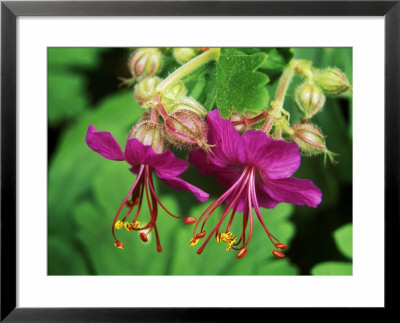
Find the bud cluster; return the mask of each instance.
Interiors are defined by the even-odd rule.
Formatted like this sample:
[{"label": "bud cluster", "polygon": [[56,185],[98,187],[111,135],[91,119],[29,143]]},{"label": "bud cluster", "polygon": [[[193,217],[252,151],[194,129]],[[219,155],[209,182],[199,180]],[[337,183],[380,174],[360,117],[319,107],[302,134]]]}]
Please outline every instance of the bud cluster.
[{"label": "bud cluster", "polygon": [[[204,119],[208,111],[197,101],[188,95],[188,91],[185,85],[182,81],[178,80],[169,85],[164,91],[160,92],[157,88],[163,80],[161,77],[154,75],[160,70],[162,63],[162,52],[155,48],[139,48],[132,53],[128,65],[133,76],[138,81],[134,88],[134,97],[141,107],[149,111],[144,113],[140,122],[133,127],[128,138],[136,138],[146,145],[151,145],[155,152],[162,153],[168,143],[178,148],[193,149],[202,149],[209,150],[207,143],[206,128]],[[171,51],[176,60],[182,64],[186,61],[191,59],[197,55],[200,49],[188,48],[175,48]]]}]

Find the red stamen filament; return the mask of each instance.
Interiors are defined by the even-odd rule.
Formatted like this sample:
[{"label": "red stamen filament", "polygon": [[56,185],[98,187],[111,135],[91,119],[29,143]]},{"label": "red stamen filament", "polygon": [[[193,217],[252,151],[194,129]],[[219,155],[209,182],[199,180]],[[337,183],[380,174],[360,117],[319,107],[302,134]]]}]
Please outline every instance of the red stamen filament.
[{"label": "red stamen filament", "polygon": [[210,212],[207,216],[203,223],[201,231],[203,231],[205,223],[214,210],[221,204],[224,202],[224,201],[237,186],[241,184],[239,192],[235,197],[225,209],[218,223],[214,229],[210,233],[203,244],[198,250],[197,253],[200,254],[203,250],[207,244],[214,232],[218,232],[219,229],[224,219],[231,209],[234,204],[236,207],[240,200],[241,194],[249,179],[249,171],[247,167],[246,167],[242,174],[239,178],[228,191],[227,191],[208,208],[206,210],[199,219],[203,218],[206,213],[209,212],[210,207],[215,204],[216,206],[213,207]]},{"label": "red stamen filament", "polygon": [[137,185],[141,183],[144,169],[144,165],[142,165],[139,170],[139,171],[138,175],[134,184],[121,204],[113,220],[112,227],[112,234],[114,238],[115,241],[118,241],[115,235],[115,224],[118,217],[122,209],[125,205],[127,201],[135,189]]}]

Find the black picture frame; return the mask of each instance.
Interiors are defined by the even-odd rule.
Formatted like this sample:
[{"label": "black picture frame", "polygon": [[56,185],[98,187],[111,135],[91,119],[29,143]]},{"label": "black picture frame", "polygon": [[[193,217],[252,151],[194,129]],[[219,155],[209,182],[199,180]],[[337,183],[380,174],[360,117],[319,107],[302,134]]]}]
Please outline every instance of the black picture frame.
[{"label": "black picture frame", "polygon": [[[400,1],[394,1],[137,1],[37,2],[5,1],[1,3],[1,321],[10,322],[78,322],[173,321],[236,321],[238,314],[249,310],[262,312],[267,309],[196,308],[127,308],[123,309],[109,308],[16,308],[17,291],[16,278],[17,267],[16,260],[17,236],[16,238],[16,137],[17,133],[16,124],[16,70],[17,40],[16,19],[20,16],[383,16],[385,20],[385,182],[385,246],[381,247],[385,255],[385,310],[396,309],[396,299],[393,292],[399,284],[397,267],[390,265],[398,253],[399,219],[399,159],[400,69]],[[373,135],[373,125],[371,125],[371,135]],[[283,308],[276,311],[288,310]]]}]

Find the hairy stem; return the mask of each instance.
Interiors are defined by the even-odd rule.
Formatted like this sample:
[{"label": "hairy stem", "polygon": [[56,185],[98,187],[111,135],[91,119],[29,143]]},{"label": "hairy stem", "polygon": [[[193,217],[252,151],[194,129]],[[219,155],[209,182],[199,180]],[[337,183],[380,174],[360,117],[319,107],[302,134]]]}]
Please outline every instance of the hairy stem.
[{"label": "hairy stem", "polygon": [[268,118],[264,124],[262,129],[265,133],[269,133],[274,123],[275,118],[280,117],[285,97],[291,81],[292,81],[294,75],[294,71],[293,67],[289,64],[282,73],[274,99],[271,103],[271,108],[268,112]]}]

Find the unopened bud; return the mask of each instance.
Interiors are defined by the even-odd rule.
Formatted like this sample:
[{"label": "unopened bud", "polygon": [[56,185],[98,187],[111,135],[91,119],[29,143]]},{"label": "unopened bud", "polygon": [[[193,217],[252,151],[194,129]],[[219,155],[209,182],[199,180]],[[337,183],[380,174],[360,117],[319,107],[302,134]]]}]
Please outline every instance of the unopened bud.
[{"label": "unopened bud", "polygon": [[161,126],[158,124],[148,120],[145,120],[140,122],[134,126],[129,134],[128,139],[136,138],[145,145],[150,145],[156,153],[162,153],[165,148],[165,141],[162,135]]},{"label": "unopened bud", "polygon": [[165,106],[166,110],[170,113],[173,113],[182,110],[186,110],[190,111],[203,118],[207,115],[207,110],[197,101],[191,97],[181,97],[169,105]]},{"label": "unopened bud", "polygon": [[309,155],[313,155],[323,153],[327,151],[325,144],[325,140],[323,135],[320,129],[315,125],[311,123],[307,122],[308,123],[297,123],[293,128],[294,132],[293,135],[293,140],[298,146],[301,151],[305,154]]},{"label": "unopened bud", "polygon": [[148,101],[152,99],[155,94],[155,91],[157,86],[162,80],[162,79],[156,76],[152,76],[154,77],[148,77],[142,80],[135,85],[134,92],[134,96],[138,103],[142,106]]},{"label": "unopened bud", "polygon": [[347,77],[340,69],[336,68],[328,68],[323,70],[318,71],[314,76],[314,80],[317,84],[317,85],[321,87],[324,92],[329,95],[338,95],[346,91],[351,87]]},{"label": "unopened bud", "polygon": [[304,113],[305,119],[309,119],[322,110],[326,99],[323,93],[321,88],[315,84],[310,82],[306,82],[297,87],[295,94],[295,100],[300,111]]},{"label": "unopened bud", "polygon": [[324,137],[320,129],[315,125],[309,122],[302,123],[297,123],[293,128],[293,140],[297,145],[302,153],[306,155],[315,155],[319,154],[324,153],[325,157],[328,156],[332,164],[336,164],[337,163],[332,156],[337,155],[327,150]]},{"label": "unopened bud", "polygon": [[195,113],[189,110],[179,110],[168,116],[165,120],[163,128],[163,132],[166,138],[171,144],[184,148],[198,148],[206,150],[210,150],[206,142],[206,126],[204,120]]},{"label": "unopened bud", "polygon": [[143,79],[147,77],[152,76],[156,74],[161,70],[162,66],[163,57],[161,51],[157,48],[139,48],[132,52],[129,58],[128,65],[130,71],[133,77],[139,80]]},{"label": "unopened bud", "polygon": [[176,61],[181,65],[187,62],[193,58],[197,55],[197,52],[195,48],[174,48],[173,51],[173,55]]}]

